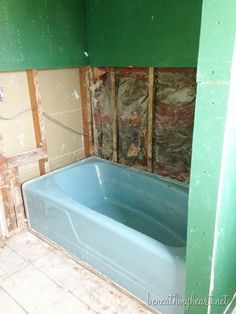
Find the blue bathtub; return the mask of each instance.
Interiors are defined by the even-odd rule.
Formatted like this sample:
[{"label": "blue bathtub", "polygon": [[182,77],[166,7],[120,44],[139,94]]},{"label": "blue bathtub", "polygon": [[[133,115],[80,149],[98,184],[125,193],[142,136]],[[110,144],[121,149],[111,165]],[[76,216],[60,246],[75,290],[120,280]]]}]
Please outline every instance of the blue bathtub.
[{"label": "blue bathtub", "polygon": [[185,256],[187,217],[188,189],[186,185],[162,178],[155,175],[133,169],[95,157],[92,157],[24,183],[23,188],[23,193],[29,225],[31,229],[49,239],[89,265],[146,303],[164,313],[183,313],[183,307],[174,304],[184,297],[185,275]]}]

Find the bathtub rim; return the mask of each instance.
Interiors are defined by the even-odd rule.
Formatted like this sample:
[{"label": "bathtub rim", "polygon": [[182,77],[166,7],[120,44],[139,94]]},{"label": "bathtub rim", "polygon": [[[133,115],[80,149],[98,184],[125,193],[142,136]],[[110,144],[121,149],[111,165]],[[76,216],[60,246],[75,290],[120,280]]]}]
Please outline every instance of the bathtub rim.
[{"label": "bathtub rim", "polygon": [[21,184],[22,188],[23,188],[32,182],[40,181],[41,180],[46,177],[50,176],[63,171],[77,166],[78,165],[84,164],[88,163],[92,161],[97,161],[105,164],[109,164],[131,172],[137,173],[145,176],[149,176],[156,179],[158,178],[161,181],[163,181],[168,184],[169,183],[174,185],[179,186],[185,189],[188,194],[189,190],[189,184],[167,177],[161,176],[155,173],[149,172],[142,169],[137,169],[137,168],[126,165],[99,157],[95,156],[86,157],[78,161],[76,161],[68,165],[60,167],[60,168],[50,171],[47,173],[37,177],[27,180]]}]

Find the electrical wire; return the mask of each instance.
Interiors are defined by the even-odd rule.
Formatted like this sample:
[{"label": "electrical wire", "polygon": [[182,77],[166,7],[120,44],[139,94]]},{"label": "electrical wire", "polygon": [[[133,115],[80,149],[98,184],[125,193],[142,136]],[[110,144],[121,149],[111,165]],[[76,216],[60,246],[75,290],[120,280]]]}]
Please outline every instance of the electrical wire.
[{"label": "electrical wire", "polygon": [[[47,119],[56,124],[78,135],[88,136],[88,134],[86,134],[73,128],[68,126],[62,122],[54,118],[50,115],[47,113],[43,111],[43,116]],[[24,114],[29,111],[31,111],[35,108],[28,108],[12,116],[8,117],[7,117],[0,115],[0,120],[9,121],[9,120],[13,120]]]},{"label": "electrical wire", "polygon": [[11,120],[15,119],[20,116],[29,111],[32,111],[32,108],[29,108],[24,110],[20,112],[18,112],[18,113],[14,115],[9,117],[5,117],[1,115],[0,116],[0,120]]},{"label": "electrical wire", "polygon": [[45,112],[43,112],[43,116],[52,122],[70,131],[79,135],[88,136],[88,134],[86,134],[80,131],[78,131],[73,128],[66,125],[60,121],[54,118],[50,115]]}]

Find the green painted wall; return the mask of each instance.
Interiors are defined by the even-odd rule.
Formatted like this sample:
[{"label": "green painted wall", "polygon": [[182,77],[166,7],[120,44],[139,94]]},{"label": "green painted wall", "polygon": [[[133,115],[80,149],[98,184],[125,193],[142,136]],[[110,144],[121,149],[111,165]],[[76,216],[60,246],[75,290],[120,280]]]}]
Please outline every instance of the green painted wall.
[{"label": "green painted wall", "polygon": [[236,96],[236,75],[231,73],[232,68],[236,69],[236,53],[233,66],[232,64],[236,30],[236,0],[204,0],[202,22],[198,68],[198,86],[194,133],[189,206],[187,258],[187,272],[186,297],[205,298],[209,296],[214,301],[227,295],[227,304],[219,305],[210,305],[193,306],[185,313],[205,313],[212,314],[231,313],[230,309],[224,312],[232,300],[236,289],[236,252],[235,248],[236,230],[236,217],[235,213],[236,203],[236,162],[236,118]]},{"label": "green painted wall", "polygon": [[202,0],[105,0],[87,0],[87,24],[89,59],[90,65],[111,66],[145,66],[168,67],[192,67],[196,66],[198,53]]},{"label": "green painted wall", "polygon": [[[201,8],[201,0],[125,0],[40,0],[36,1],[28,0],[0,0],[0,70],[14,70],[32,68],[74,67],[86,65],[107,66],[145,66],[168,67],[191,67],[196,66],[197,60],[200,26]],[[85,56],[87,51],[90,56]]]},{"label": "green painted wall", "polygon": [[0,0],[0,70],[14,70],[32,68],[40,68],[71,67],[80,65],[84,65],[88,62],[84,53],[87,49],[85,13],[85,5],[84,0],[72,0],[68,1],[64,0]]}]

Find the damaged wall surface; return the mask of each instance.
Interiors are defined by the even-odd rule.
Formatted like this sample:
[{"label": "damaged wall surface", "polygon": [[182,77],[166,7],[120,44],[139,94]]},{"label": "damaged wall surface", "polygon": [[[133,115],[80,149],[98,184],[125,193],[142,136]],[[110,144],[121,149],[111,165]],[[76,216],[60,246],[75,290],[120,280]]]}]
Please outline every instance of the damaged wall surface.
[{"label": "damaged wall surface", "polygon": [[[79,85],[79,73],[77,69],[60,69],[56,70],[45,70],[39,71],[39,77],[40,91],[43,108],[51,117],[60,121],[66,125],[76,130],[83,132]],[[49,163],[49,169],[52,170],[74,162],[84,157],[83,140],[83,136],[72,132],[64,128],[52,121],[45,119],[45,127],[47,143]]]},{"label": "damaged wall surface", "polygon": [[[153,124],[152,160],[154,173],[181,181],[188,182],[190,173],[191,152],[195,102],[196,90],[196,68],[166,68],[164,69],[155,69],[154,76],[154,100],[153,107],[154,111]],[[118,162],[141,169],[148,170],[147,165],[147,155],[148,143],[147,139],[148,103],[149,92],[148,85],[148,68],[115,68],[115,92],[117,113],[118,119],[117,123],[118,135]],[[90,78],[90,88],[92,99],[92,105],[93,127],[95,154],[108,159],[112,159],[113,144],[112,141],[112,127],[113,119],[111,99],[111,68],[93,68],[92,75]]]},{"label": "damaged wall surface", "polygon": [[[36,145],[35,141],[31,108],[26,72],[4,72],[0,73],[0,85],[3,90],[4,96],[4,101],[0,103],[0,116],[7,118],[14,117],[8,120],[4,120],[0,117],[1,153],[4,155],[11,155],[34,149]],[[57,70],[39,71],[39,84],[43,110],[65,124],[77,130],[82,130],[82,124],[79,85],[79,76],[78,69],[65,69],[61,70]],[[83,146],[83,138],[80,134],[75,134],[67,130],[44,118],[45,123],[50,170],[61,167],[84,157]],[[37,162],[19,168],[20,180],[24,181],[28,179],[39,175],[38,166]],[[23,111],[27,111],[14,119],[15,114]]]},{"label": "damaged wall surface", "polygon": [[29,70],[25,72],[4,72],[0,73],[1,98],[0,117],[0,216],[1,232],[4,237],[12,235],[16,230],[20,230],[25,227],[25,213],[21,191],[21,183],[29,179],[46,173],[50,170],[69,164],[84,157],[84,144],[80,92],[79,69],[62,69],[45,71]]},{"label": "damaged wall surface", "polygon": [[[20,72],[4,72],[0,73],[0,85],[3,91],[4,99],[0,104],[0,115],[6,119],[0,119],[0,133],[2,137],[1,142],[1,153],[4,155],[8,155],[15,154],[34,149],[36,146],[34,134],[33,124],[29,94],[27,82],[27,76],[25,70]],[[21,181],[23,181],[39,175],[38,166],[37,162],[19,168]],[[14,119],[14,115],[25,110],[27,111]]]}]

